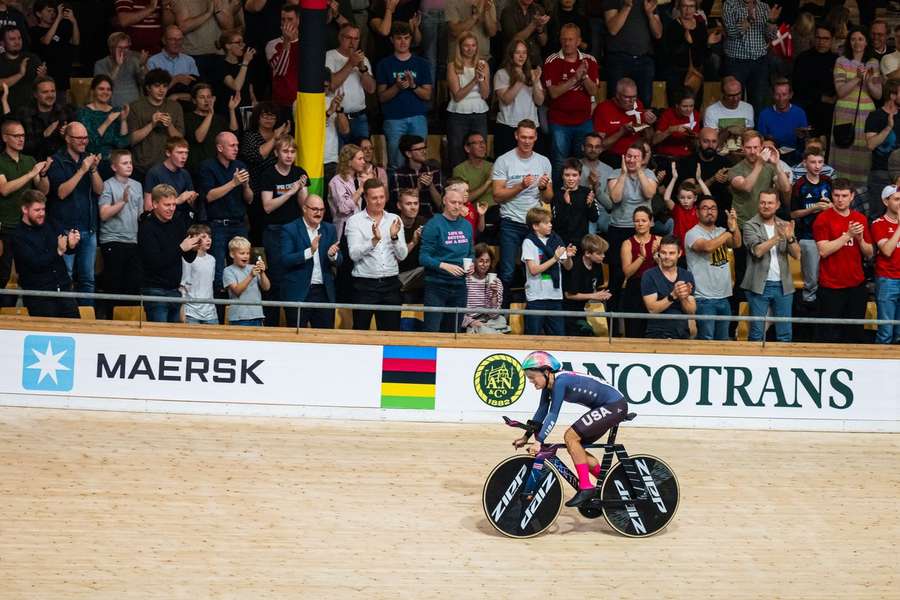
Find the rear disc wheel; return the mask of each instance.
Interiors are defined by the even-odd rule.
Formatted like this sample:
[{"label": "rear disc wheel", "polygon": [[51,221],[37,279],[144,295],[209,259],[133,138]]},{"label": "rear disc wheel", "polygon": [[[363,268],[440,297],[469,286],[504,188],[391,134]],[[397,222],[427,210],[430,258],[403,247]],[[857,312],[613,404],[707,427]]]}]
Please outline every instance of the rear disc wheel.
[{"label": "rear disc wheel", "polygon": [[602,506],[603,515],[612,528],[623,535],[630,537],[648,537],[663,530],[676,513],[679,503],[679,487],[677,479],[669,466],[659,458],[648,455],[635,455],[628,458],[634,465],[644,490],[633,490],[632,486],[622,462],[617,463],[607,474],[602,486],[601,497],[603,501],[631,501],[626,504]]}]

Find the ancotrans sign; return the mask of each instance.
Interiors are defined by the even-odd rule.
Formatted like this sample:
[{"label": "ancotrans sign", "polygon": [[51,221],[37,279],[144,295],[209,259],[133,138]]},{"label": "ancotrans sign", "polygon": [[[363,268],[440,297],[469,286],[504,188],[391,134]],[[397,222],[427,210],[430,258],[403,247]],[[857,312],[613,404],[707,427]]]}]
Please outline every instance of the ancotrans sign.
[{"label": "ancotrans sign", "polygon": [[[527,381],[518,362],[532,349],[514,350],[404,347],[328,344],[76,334],[68,335],[0,330],[0,404],[154,410],[180,403],[178,410],[217,414],[233,413],[238,405],[253,405],[253,414],[303,415],[350,418],[390,418],[458,422],[495,422],[502,415],[530,418],[541,396]],[[900,431],[900,392],[893,382],[897,360],[750,356],[728,356],[587,352],[554,352],[566,369],[591,375],[620,390],[641,418],[634,425],[719,426],[728,427]],[[583,407],[564,405],[561,418],[575,420]],[[137,405],[131,400],[154,401]]]}]

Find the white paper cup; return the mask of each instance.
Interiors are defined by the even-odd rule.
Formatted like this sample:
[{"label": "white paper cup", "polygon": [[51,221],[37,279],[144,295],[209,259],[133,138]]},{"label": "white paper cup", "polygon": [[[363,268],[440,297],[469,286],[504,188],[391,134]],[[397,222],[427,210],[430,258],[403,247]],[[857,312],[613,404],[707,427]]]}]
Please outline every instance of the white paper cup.
[{"label": "white paper cup", "polygon": [[463,269],[468,272],[473,265],[473,259],[471,258],[463,258]]},{"label": "white paper cup", "polygon": [[497,279],[497,274],[495,273],[488,273],[486,276],[486,280],[488,285],[492,285]]}]

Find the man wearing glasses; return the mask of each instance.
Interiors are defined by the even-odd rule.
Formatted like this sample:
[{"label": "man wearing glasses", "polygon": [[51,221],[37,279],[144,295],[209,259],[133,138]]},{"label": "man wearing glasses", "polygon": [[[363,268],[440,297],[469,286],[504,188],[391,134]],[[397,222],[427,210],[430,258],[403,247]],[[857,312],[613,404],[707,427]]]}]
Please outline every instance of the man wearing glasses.
[{"label": "man wearing glasses", "polygon": [[427,160],[427,146],[424,139],[420,136],[414,135],[405,135],[400,138],[399,147],[401,153],[405,158],[404,164],[393,173],[393,183],[391,187],[391,197],[396,203],[399,199],[401,189],[418,189],[422,214],[428,218],[441,211],[444,186],[443,175],[439,165],[434,161]]},{"label": "man wearing glasses", "polygon": [[[25,129],[19,121],[9,120],[4,122],[0,131],[5,148],[0,155],[0,288],[5,288],[10,278],[13,259],[13,235],[21,220],[20,199],[25,192],[35,188],[45,194],[50,190],[47,172],[52,160],[36,162],[34,158],[22,153],[25,142]],[[14,296],[1,296],[0,306],[13,306],[18,298]]]},{"label": "man wearing glasses", "polygon": [[707,107],[704,118],[704,126],[719,130],[720,136],[724,130],[731,128],[737,128],[739,133],[746,129],[752,129],[754,125],[754,113],[753,108],[749,103],[742,101],[743,89],[741,82],[731,75],[722,79],[721,85],[722,93],[719,101]]},{"label": "man wearing glasses", "polygon": [[[97,200],[103,189],[103,182],[97,169],[101,159],[100,154],[87,154],[88,132],[82,123],[76,121],[67,125],[65,132],[66,146],[53,155],[52,162],[48,171],[49,189],[47,208],[48,216],[66,231],[79,231],[80,239],[74,253],[65,254],[64,259],[71,278],[76,281],[76,292],[95,292],[94,269],[97,241]],[[79,299],[81,305],[93,305],[93,300]]]},{"label": "man wearing glasses", "polygon": [[618,165],[626,151],[631,145],[643,139],[649,139],[653,132],[653,128],[649,126],[656,122],[656,115],[651,111],[646,109],[644,104],[638,97],[638,88],[634,80],[624,77],[617,82],[615,96],[600,103],[594,111],[593,120],[594,130],[603,136],[603,147],[611,157],[611,164]]},{"label": "man wearing glasses", "polygon": [[350,123],[350,133],[346,136],[342,136],[341,143],[346,143],[352,140],[369,137],[369,127],[366,111],[366,94],[375,94],[376,82],[371,72],[371,64],[360,47],[360,30],[357,26],[347,23],[341,27],[338,47],[327,51],[324,64],[332,72],[331,81],[331,88],[334,92],[340,88],[344,92],[342,108]]}]

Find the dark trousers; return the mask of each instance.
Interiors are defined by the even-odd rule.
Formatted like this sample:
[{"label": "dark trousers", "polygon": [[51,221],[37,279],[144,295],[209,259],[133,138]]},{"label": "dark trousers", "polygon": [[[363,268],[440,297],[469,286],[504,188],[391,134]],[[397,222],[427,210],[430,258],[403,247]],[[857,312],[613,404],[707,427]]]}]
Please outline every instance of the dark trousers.
[{"label": "dark trousers", "polygon": [[[281,224],[270,224],[265,227],[262,236],[268,277],[270,281],[270,289],[262,294],[265,300],[277,300],[282,299],[281,292],[281,285],[284,273],[281,257]],[[280,323],[280,307],[265,306],[263,309],[265,317],[265,327],[277,327]],[[287,318],[287,326],[296,326],[296,311],[294,311],[294,319]]]},{"label": "dark trousers", "polygon": [[[401,305],[400,282],[397,276],[379,278],[372,278],[352,277],[353,285],[355,292],[355,302],[359,304],[382,305]],[[369,330],[371,319],[374,314],[378,331],[400,331],[400,313],[396,311],[379,310],[379,311],[357,309],[353,310],[353,330]]]},{"label": "dark trousers", "polygon": [[[308,327],[322,329],[334,329],[335,314],[333,309],[315,308],[304,308],[299,311],[299,327]],[[309,302],[330,302],[323,284],[311,285],[304,301]],[[294,327],[298,326],[298,310],[294,308],[285,308],[287,325],[290,327]]]},{"label": "dark trousers", "polygon": [[26,296],[23,299],[23,304],[28,310],[30,316],[41,317],[73,318],[78,319],[80,315],[77,303],[74,299],[68,298],[32,297]]},{"label": "dark trousers", "polygon": [[655,64],[652,56],[648,55],[636,56],[618,52],[608,52],[606,59],[606,73],[608,89],[607,95],[611,98],[615,95],[616,83],[622,78],[627,77],[633,79],[636,83],[638,96],[646,108],[650,108],[652,100],[652,89],[655,72]]},{"label": "dark trousers", "polygon": [[[11,277],[13,261],[13,238],[11,230],[6,232],[0,232],[0,244],[3,248],[0,248],[0,289],[5,289],[9,282]],[[16,306],[18,296],[0,296],[0,307],[7,307]]]},{"label": "dark trousers", "polygon": [[[99,245],[103,261],[103,271],[101,275],[102,289],[108,293],[136,295],[140,291],[142,264],[137,244],[118,242],[110,242]],[[111,318],[113,306],[133,304],[133,302],[109,300],[100,302],[106,313],[105,318]]]},{"label": "dark trousers", "polygon": [[[424,306],[429,307],[456,307],[465,308],[467,304],[467,288],[464,281],[456,285],[433,282],[426,282],[424,292]],[[425,312],[424,317],[424,330],[430,332],[442,332],[455,333],[460,331],[462,318],[466,311],[461,311],[457,313]]]},{"label": "dark trousers", "polygon": [[[524,322],[525,335],[536,335],[563,336],[565,333],[564,318],[561,316],[543,315],[525,315]],[[551,311],[558,311],[562,310],[562,300],[540,299],[542,300],[531,300],[526,302],[526,309],[530,310]]]},{"label": "dark trousers", "polygon": [[748,102],[752,105],[757,115],[762,110],[769,87],[769,63],[767,55],[754,60],[737,59],[727,58],[726,63],[726,74],[732,75],[741,82],[746,93]]},{"label": "dark trousers", "polygon": [[[621,247],[635,232],[634,227],[626,228],[611,225],[608,229],[607,236],[609,247],[606,256],[609,269],[609,290],[612,296],[608,305],[610,310],[618,310],[621,306],[621,300],[623,292],[624,275],[621,262]],[[614,335],[618,330],[617,319],[612,319],[609,325]]]},{"label": "dark trousers", "polygon": [[523,223],[519,223],[506,218],[501,218],[500,227],[500,255],[498,267],[498,275],[503,284],[503,294],[502,305],[505,309],[509,307],[511,289],[520,254],[523,241],[531,230],[529,226]]},{"label": "dark trousers", "polygon": [[[621,301],[619,307],[622,312],[647,313],[646,306],[643,301],[643,297],[641,293],[641,284],[640,277],[631,277],[622,291]],[[625,319],[624,328],[625,337],[632,338],[644,338],[648,322],[644,319],[634,318],[629,319]]]},{"label": "dark trousers", "polygon": [[[820,285],[817,292],[817,296],[820,318],[865,318],[867,300],[868,296],[865,284],[851,288],[825,288]],[[821,342],[848,343],[864,343],[864,325],[847,325],[819,324],[817,328],[817,340]]]}]

